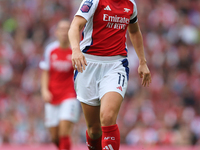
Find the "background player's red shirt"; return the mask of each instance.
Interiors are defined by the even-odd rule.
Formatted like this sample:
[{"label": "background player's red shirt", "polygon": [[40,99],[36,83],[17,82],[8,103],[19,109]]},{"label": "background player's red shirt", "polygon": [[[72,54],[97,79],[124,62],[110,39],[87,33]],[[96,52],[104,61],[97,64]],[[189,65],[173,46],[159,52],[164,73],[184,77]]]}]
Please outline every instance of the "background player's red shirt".
[{"label": "background player's red shirt", "polygon": [[51,92],[53,96],[53,98],[51,102],[53,104],[59,104],[64,100],[68,99],[69,98],[75,98],[76,96],[74,88],[73,73],[74,70],[71,63],[71,57],[72,51],[70,48],[64,49],[60,48],[58,42],[54,42],[48,46],[47,47],[45,51],[45,59],[40,64],[40,68],[49,71],[49,89]]}]

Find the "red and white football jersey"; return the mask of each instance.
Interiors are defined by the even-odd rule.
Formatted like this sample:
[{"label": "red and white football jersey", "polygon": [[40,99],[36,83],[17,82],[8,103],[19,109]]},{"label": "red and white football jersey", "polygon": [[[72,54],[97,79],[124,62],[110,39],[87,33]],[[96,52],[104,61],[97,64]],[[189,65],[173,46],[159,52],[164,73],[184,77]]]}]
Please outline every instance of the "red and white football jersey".
[{"label": "red and white football jersey", "polygon": [[74,70],[72,66],[71,59],[72,50],[69,48],[65,49],[61,49],[59,46],[59,42],[57,41],[55,41],[47,46],[44,53],[44,60],[40,62],[40,68],[44,70],[48,70],[49,72],[49,89],[53,95],[52,104],[59,104],[64,100],[70,98],[75,98],[76,96],[75,90],[74,89],[73,72]]},{"label": "red and white football jersey", "polygon": [[80,44],[80,49],[81,47],[82,52],[89,54],[103,56],[111,56],[118,55],[127,56],[126,37],[127,26],[131,23],[137,22],[137,10],[136,3],[132,0],[83,0],[79,9],[76,15],[81,16],[87,20],[87,22],[82,34],[83,38]]}]

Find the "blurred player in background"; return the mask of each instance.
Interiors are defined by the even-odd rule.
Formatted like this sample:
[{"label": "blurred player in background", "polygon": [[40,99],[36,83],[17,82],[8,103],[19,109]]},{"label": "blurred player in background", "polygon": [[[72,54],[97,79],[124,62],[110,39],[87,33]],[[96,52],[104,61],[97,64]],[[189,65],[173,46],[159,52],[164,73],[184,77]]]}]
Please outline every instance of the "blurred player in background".
[{"label": "blurred player in background", "polygon": [[70,146],[71,144],[70,139],[70,135],[72,131],[74,123],[78,121],[79,117],[79,103],[76,98],[76,94],[74,89],[73,74],[73,70],[74,70],[72,66],[71,59],[72,52],[69,46],[69,42],[67,34],[70,26],[70,22],[66,20],[61,20],[58,24],[56,28],[56,37],[59,40],[49,44],[46,48],[44,54],[44,60],[40,63],[40,67],[43,71],[42,70],[41,83],[41,91],[45,104],[45,124],[49,129],[52,141],[59,147],[59,150],[70,150]]},{"label": "blurred player in background", "polygon": [[[71,24],[69,32],[69,38],[72,49],[72,63],[75,70],[76,68],[75,79],[75,87],[78,99],[81,103],[86,120],[87,126],[86,136],[87,140],[87,145],[90,150],[119,150],[120,142],[120,135],[118,127],[116,123],[117,118],[120,107],[126,92],[129,72],[127,56],[126,37],[126,32],[128,28],[130,38],[139,59],[139,65],[138,72],[142,80],[142,86],[149,86],[151,79],[151,75],[146,63],[144,52],[142,35],[138,24],[136,3],[132,0],[83,0],[83,1]],[[83,39],[80,44],[79,32],[84,28],[83,35]]]}]

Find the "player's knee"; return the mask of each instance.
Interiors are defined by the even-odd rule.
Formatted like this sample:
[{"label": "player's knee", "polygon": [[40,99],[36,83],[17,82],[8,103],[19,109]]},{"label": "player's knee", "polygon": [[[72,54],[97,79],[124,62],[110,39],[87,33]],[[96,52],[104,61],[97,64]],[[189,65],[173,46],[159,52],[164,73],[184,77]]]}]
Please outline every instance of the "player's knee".
[{"label": "player's knee", "polygon": [[56,137],[52,137],[51,141],[56,145],[60,144],[59,143],[59,139]]},{"label": "player's knee", "polygon": [[88,133],[92,139],[95,139],[101,136],[102,133],[101,128],[101,127],[100,123],[95,125],[89,125],[88,127],[88,131],[87,129]]},{"label": "player's knee", "polygon": [[110,112],[108,113],[101,113],[101,118],[100,116],[101,121],[101,125],[104,126],[108,126],[116,124],[116,115],[114,113]]}]

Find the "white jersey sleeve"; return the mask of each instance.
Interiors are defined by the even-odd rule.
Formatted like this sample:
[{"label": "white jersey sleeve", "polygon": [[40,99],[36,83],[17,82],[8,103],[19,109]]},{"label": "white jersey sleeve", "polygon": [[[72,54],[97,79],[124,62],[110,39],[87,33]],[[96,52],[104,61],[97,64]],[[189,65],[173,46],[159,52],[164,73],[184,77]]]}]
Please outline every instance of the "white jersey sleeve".
[{"label": "white jersey sleeve", "polygon": [[59,42],[57,41],[55,41],[46,46],[44,53],[43,60],[39,63],[39,67],[44,70],[49,70],[50,68],[50,55],[52,51],[53,50],[59,47]]},{"label": "white jersey sleeve", "polygon": [[76,16],[80,16],[84,18],[88,21],[94,14],[97,8],[99,1],[100,0],[83,0],[76,14],[74,15]]},{"label": "white jersey sleeve", "polygon": [[134,0],[130,0],[133,4],[134,5],[133,12],[132,16],[130,18],[130,22],[133,23],[137,22],[138,21],[137,16],[137,6]]}]

